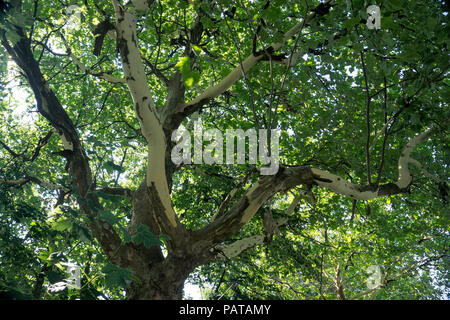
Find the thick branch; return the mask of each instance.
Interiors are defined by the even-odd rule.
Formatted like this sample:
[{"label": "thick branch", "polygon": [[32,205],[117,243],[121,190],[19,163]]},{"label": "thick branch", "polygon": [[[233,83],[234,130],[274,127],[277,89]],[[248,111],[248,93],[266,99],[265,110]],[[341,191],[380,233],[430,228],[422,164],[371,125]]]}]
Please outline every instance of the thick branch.
[{"label": "thick branch", "polygon": [[253,170],[246,174],[246,175],[238,184],[224,199],[216,213],[212,218],[212,222],[213,221],[224,212],[224,211],[228,205],[228,204],[234,196],[247,182],[250,177],[254,172]]},{"label": "thick branch", "polygon": [[[170,235],[172,239],[176,238],[177,234],[175,230],[179,225],[177,218],[171,203],[167,181],[165,168],[166,142],[164,132],[156,113],[154,104],[148,84],[144,66],[138,46],[138,40],[136,26],[137,21],[135,9],[131,8],[127,10],[120,5],[118,1],[113,0],[116,19],[117,42],[121,57],[127,85],[131,94],[134,104],[135,112],[139,120],[141,126],[141,130],[147,142],[148,152],[148,161],[146,175],[147,188],[151,199],[154,205],[159,207],[161,211],[157,218],[159,223],[165,232]],[[134,1],[135,6],[140,10],[145,10],[150,3],[149,1]]]},{"label": "thick branch", "polygon": [[336,193],[359,200],[367,200],[407,192],[412,181],[411,175],[409,174],[408,163],[414,162],[410,157],[410,153],[419,143],[423,141],[431,134],[430,130],[411,139],[404,149],[399,160],[399,177],[396,183],[388,183],[377,186],[370,185],[364,186],[357,185],[345,180],[338,176],[316,168],[312,168],[304,166],[287,168],[281,167],[278,173],[273,176],[261,176],[257,182],[248,190],[241,199],[236,202],[226,214],[218,217],[208,225],[199,230],[194,233],[194,239],[202,239],[205,246],[209,249],[224,241],[239,231],[241,227],[251,220],[260,207],[270,198],[279,192],[285,192],[298,185],[305,185],[309,187],[313,185],[324,187]]},{"label": "thick branch", "polygon": [[281,167],[277,174],[272,176],[261,176],[257,182],[245,193],[243,197],[239,200],[224,214],[218,217],[208,225],[201,229],[194,232],[194,238],[203,239],[205,245],[211,245],[211,247],[224,241],[234,234],[244,225],[251,220],[260,207],[272,196],[281,191],[286,191],[297,185],[302,184],[310,185],[315,183],[310,167],[301,167],[295,167],[287,168]]},{"label": "thick branch", "polygon": [[[214,86],[207,89],[201,94],[189,102],[182,105],[178,108],[177,112],[182,113],[186,108],[194,107],[199,104],[203,104],[207,101],[209,101],[217,97],[230,88],[235,83],[241,79],[246,73],[265,57],[265,51],[271,54],[279,50],[285,42],[301,30],[317,15],[325,14],[328,12],[319,13],[319,14],[314,11],[284,34],[284,36],[281,42],[275,43],[263,50],[256,56],[252,54],[245,59],[240,65],[230,72],[227,76]],[[328,0],[320,5],[328,7],[331,6],[336,2],[333,0]]]},{"label": "thick branch", "polygon": [[432,134],[432,130],[429,130],[411,139],[404,149],[399,159],[398,163],[399,175],[398,180],[396,184],[400,189],[405,188],[410,185],[412,181],[412,177],[409,171],[408,165],[411,161],[410,155],[414,148],[419,144],[425,140]]},{"label": "thick branch", "polygon": [[66,40],[62,35],[61,33],[61,38],[62,38],[66,48],[67,52],[67,54],[71,59],[77,66],[78,68],[87,74],[100,78],[111,83],[125,83],[125,79],[123,78],[117,78],[105,72],[95,72],[91,70],[91,68],[86,67],[72,52],[72,51]]},{"label": "thick branch", "polygon": [[413,149],[431,135],[432,130],[429,130],[411,139],[403,150],[399,159],[398,164],[399,176],[396,183],[389,183],[378,186],[359,186],[347,181],[336,175],[314,168],[312,170],[316,184],[322,187],[326,187],[332,191],[342,195],[348,196],[354,199],[361,200],[368,200],[389,195],[407,192],[409,187],[412,182],[412,177],[409,171],[408,164],[412,163],[416,164],[410,156]]},{"label": "thick branch", "polygon": [[115,187],[103,187],[105,188],[100,188],[96,191],[98,191],[111,195],[122,196],[130,198],[132,196],[132,192],[131,190],[127,188]]},{"label": "thick branch", "polygon": [[9,54],[24,73],[36,99],[37,108],[40,114],[44,116],[61,135],[62,141],[65,149],[63,153],[68,162],[68,169],[74,185],[77,189],[79,196],[78,198],[80,206],[84,213],[93,218],[91,225],[93,233],[112,262],[121,265],[127,260],[125,252],[128,246],[121,246],[121,239],[111,226],[105,221],[101,221],[95,218],[99,213],[99,209],[93,209],[88,203],[93,203],[97,207],[101,209],[98,199],[91,191],[92,183],[92,176],[88,158],[83,149],[77,132],[72,121],[53,91],[49,86],[41,72],[38,62],[35,59],[30,47],[31,40],[27,38],[24,29],[14,26],[20,39],[16,44],[10,45],[4,34],[1,34],[1,42]]},{"label": "thick branch", "polygon": [[69,189],[63,186],[46,182],[40,179],[33,177],[28,176],[26,177],[15,180],[0,179],[0,183],[2,183],[13,186],[19,187],[29,182],[32,182],[37,184],[43,187],[53,190],[63,190],[63,191],[68,193]]},{"label": "thick branch", "polygon": [[[231,244],[227,245],[220,245],[214,248],[213,251],[218,253],[216,257],[219,258],[223,258],[230,259],[235,257],[239,255],[246,250],[250,249],[256,246],[264,244],[265,240],[265,235],[260,234],[249,237],[243,239],[237,240]],[[276,221],[277,228],[286,224],[288,220],[285,217]]]},{"label": "thick branch", "polygon": [[145,11],[149,10],[152,5],[154,1],[155,0],[131,0],[131,1],[134,6],[136,10],[141,11]]},{"label": "thick branch", "polygon": [[244,251],[248,249],[264,243],[265,236],[261,234],[253,236],[244,239],[238,240],[229,245],[218,246],[214,249],[218,252],[217,257],[220,258],[225,258],[230,259],[235,257],[239,255]]}]

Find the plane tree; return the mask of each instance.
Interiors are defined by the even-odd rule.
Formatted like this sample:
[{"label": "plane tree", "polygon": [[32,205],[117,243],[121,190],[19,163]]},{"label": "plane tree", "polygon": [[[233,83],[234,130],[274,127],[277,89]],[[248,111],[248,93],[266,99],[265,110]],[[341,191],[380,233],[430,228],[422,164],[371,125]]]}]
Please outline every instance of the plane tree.
[{"label": "plane tree", "polygon": [[[381,18],[366,10],[371,1],[191,1],[183,0],[79,1],[14,0],[2,2],[0,26],[1,92],[0,113],[0,208],[2,224],[2,287],[12,289],[19,298],[69,298],[74,297],[148,299],[182,299],[184,282],[190,277],[197,283],[208,283],[210,298],[361,298],[372,297],[440,298],[445,290],[448,260],[448,181],[448,4],[443,1],[384,1],[379,4]],[[258,129],[279,130],[279,168],[273,175],[262,174],[263,164],[173,163],[174,134],[179,127],[191,128],[201,119],[204,129]],[[54,285],[64,279],[63,264],[67,259],[82,266],[82,290]],[[374,285],[366,286],[371,269],[379,275]]]}]

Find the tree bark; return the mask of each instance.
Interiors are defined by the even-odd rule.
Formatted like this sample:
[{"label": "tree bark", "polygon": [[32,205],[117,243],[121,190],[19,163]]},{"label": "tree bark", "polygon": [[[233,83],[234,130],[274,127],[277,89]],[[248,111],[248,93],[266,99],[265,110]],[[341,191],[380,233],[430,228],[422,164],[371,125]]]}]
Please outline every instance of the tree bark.
[{"label": "tree bark", "polygon": [[182,300],[184,283],[189,275],[195,268],[196,264],[194,260],[182,256],[178,258],[169,258],[160,263],[149,266],[149,271],[146,277],[139,282],[133,282],[127,292],[128,299],[133,300]]}]

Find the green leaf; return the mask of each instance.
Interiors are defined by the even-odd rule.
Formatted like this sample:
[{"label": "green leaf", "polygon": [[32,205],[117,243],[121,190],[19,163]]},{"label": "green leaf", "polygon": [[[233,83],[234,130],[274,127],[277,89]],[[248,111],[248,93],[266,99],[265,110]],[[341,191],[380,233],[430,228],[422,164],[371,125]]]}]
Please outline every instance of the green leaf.
[{"label": "green leaf", "polygon": [[163,242],[169,241],[171,240],[170,236],[169,236],[165,234],[160,234],[160,241]]},{"label": "green leaf", "polygon": [[125,244],[126,243],[128,243],[132,241],[132,237],[130,233],[124,228],[122,228],[122,232]]},{"label": "green leaf", "polygon": [[107,285],[114,287],[118,286],[123,288],[128,287],[132,280],[136,280],[136,278],[133,274],[132,270],[126,268],[122,268],[116,265],[112,264],[108,264],[102,268],[102,271],[105,275],[105,281]]},{"label": "green leaf", "polygon": [[183,78],[185,83],[185,84],[188,89],[192,87],[199,82],[200,76],[199,72],[195,71],[187,73]]},{"label": "green leaf", "polygon": [[76,237],[83,242],[87,244],[90,244],[92,241],[92,237],[88,229],[82,226],[74,224],[73,227],[72,231],[75,237]]},{"label": "green leaf", "polygon": [[16,25],[22,28],[24,28],[32,23],[33,20],[27,17],[26,17],[20,13],[17,12],[12,15],[11,14],[10,20]]},{"label": "green leaf", "polygon": [[112,225],[119,224],[120,220],[119,218],[118,218],[110,212],[108,211],[102,211],[100,215],[96,218],[101,219],[107,221],[108,223]]},{"label": "green leaf", "polygon": [[97,190],[96,195],[104,199],[109,200],[116,203],[121,201],[123,197],[120,195],[116,195],[108,194],[102,191],[98,191]]},{"label": "green leaf", "polygon": [[42,251],[38,254],[38,258],[44,261],[45,262],[47,262],[49,258],[49,253],[46,251]]},{"label": "green leaf", "polygon": [[404,2],[400,0],[391,0],[387,2],[392,8],[400,9],[404,7]]},{"label": "green leaf", "polygon": [[111,174],[115,171],[120,172],[118,173],[123,173],[124,171],[124,170],[121,166],[116,164],[112,161],[108,161],[104,163],[104,167],[109,174]]},{"label": "green leaf", "polygon": [[191,71],[190,66],[190,59],[187,55],[186,57],[180,57],[178,62],[176,66],[180,71],[182,74],[183,80],[185,84],[188,89],[192,87],[199,82],[200,78],[200,73],[197,71]]},{"label": "green leaf", "polygon": [[98,204],[90,199],[87,199],[83,198],[79,200],[80,204],[87,204],[91,210],[96,211],[100,211],[101,208],[100,207]]},{"label": "green leaf", "polygon": [[55,264],[65,259],[65,255],[62,252],[58,251],[56,252],[50,253],[47,260],[48,264]]},{"label": "green leaf", "polygon": [[11,31],[7,31],[5,35],[8,41],[9,40],[11,42],[14,47],[20,40],[21,39],[19,35],[15,32],[10,30]]},{"label": "green leaf", "polygon": [[385,29],[392,29],[395,25],[394,20],[392,16],[388,16],[390,17],[383,17],[382,19],[381,26]]},{"label": "green leaf", "polygon": [[187,56],[184,56],[180,57],[178,63],[174,66],[179,69],[183,76],[190,71],[190,58]]},{"label": "green leaf", "polygon": [[360,18],[359,17],[355,17],[350,19],[349,19],[343,22],[343,24],[346,29],[351,30],[355,25],[359,24],[360,20]]},{"label": "green leaf", "polygon": [[137,245],[143,244],[144,246],[148,248],[151,246],[157,245],[161,245],[162,244],[160,238],[154,234],[149,230],[148,226],[142,224],[137,227],[137,232],[132,238],[133,242]]},{"label": "green leaf", "polygon": [[67,219],[62,219],[64,220],[60,220],[54,225],[54,229],[58,231],[62,231],[69,230],[72,228],[72,223],[71,221]]},{"label": "green leaf", "polygon": [[202,18],[200,19],[202,23],[205,28],[209,28],[213,26],[214,24],[209,17],[202,16]]},{"label": "green leaf", "polygon": [[199,46],[195,45],[192,45],[193,50],[198,54],[202,52],[202,50]]}]

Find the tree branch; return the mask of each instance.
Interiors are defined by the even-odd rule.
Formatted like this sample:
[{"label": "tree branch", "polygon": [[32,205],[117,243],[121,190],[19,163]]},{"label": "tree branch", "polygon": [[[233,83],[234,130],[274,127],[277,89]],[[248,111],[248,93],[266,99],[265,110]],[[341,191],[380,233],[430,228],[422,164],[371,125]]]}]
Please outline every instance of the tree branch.
[{"label": "tree branch", "polygon": [[293,167],[281,167],[276,175],[270,176],[261,176],[255,184],[247,190],[243,197],[239,200],[224,214],[218,217],[209,224],[199,230],[193,232],[193,239],[202,239],[205,249],[210,249],[229,238],[240,230],[246,223],[252,219],[255,214],[266,201],[279,192],[285,192],[298,185],[304,185],[309,186],[316,185],[327,188],[333,192],[359,200],[367,200],[407,192],[412,181],[412,178],[409,172],[408,165],[411,161],[410,154],[414,147],[431,135],[432,131],[431,129],[411,139],[403,150],[399,160],[399,176],[396,183],[388,183],[377,186],[371,185],[363,186],[357,185],[345,180],[338,176],[319,169],[305,166]]},{"label": "tree branch", "polygon": [[[77,132],[72,121],[53,91],[48,85],[32,52],[30,45],[31,41],[27,37],[24,29],[14,25],[14,28],[20,40],[13,45],[10,45],[3,32],[1,35],[1,43],[11,57],[24,73],[31,88],[35,96],[37,108],[40,114],[46,118],[60,135],[64,146],[63,154],[66,158],[68,163],[67,167],[73,183],[77,190],[79,195],[77,199],[82,210],[85,214],[93,218],[90,226],[95,236],[112,262],[121,265],[125,265],[129,264],[127,251],[131,248],[128,244],[123,246],[119,236],[112,227],[105,221],[100,220],[96,218],[101,210],[101,207],[97,197],[91,192],[92,184],[92,175],[88,158],[82,146]],[[94,207],[88,205],[89,201],[95,205]]]},{"label": "tree branch", "polygon": [[97,189],[97,191],[103,192],[110,195],[124,196],[125,197],[131,198],[132,194],[132,192],[131,190],[127,188],[117,187],[105,187]]},{"label": "tree branch", "polygon": [[[384,167],[385,157],[386,145],[388,137],[387,123],[391,122],[391,118],[388,122],[387,115],[387,99],[388,101],[387,92],[387,80],[385,76],[384,76],[383,80],[384,86],[383,94],[384,98],[383,101],[384,116],[385,128],[380,131],[384,133],[384,135],[382,144],[381,155],[381,160],[378,169],[377,175],[377,179],[375,183],[375,185],[379,185],[379,184],[381,180],[383,168]],[[374,142],[373,141],[373,146],[375,146],[376,140],[378,136],[376,136]],[[394,118],[392,118],[392,121],[394,121]]]},{"label": "tree branch", "polygon": [[371,145],[369,149],[369,154],[371,154],[375,146],[377,141],[382,134],[386,132],[388,126],[392,123],[395,118],[393,117],[391,117],[385,124],[383,127],[377,134],[373,140]]},{"label": "tree branch", "polygon": [[[364,58],[364,52],[362,51],[361,50],[360,54],[364,78],[366,98],[366,128],[367,132],[366,133],[366,156],[367,174],[368,184],[372,185],[371,178],[370,152],[369,146],[370,146],[371,127],[370,118],[370,112],[371,96],[370,96],[368,80],[367,75],[367,70]],[[356,28],[355,26],[355,30],[357,30]]]},{"label": "tree branch", "polygon": [[[238,240],[237,240],[231,244],[227,245],[222,245],[216,246],[212,251],[217,252],[216,258],[223,258],[230,259],[235,257],[239,255],[246,250],[250,249],[256,246],[264,244],[265,240],[265,234],[259,234],[253,236]],[[284,225],[288,222],[288,218],[277,219],[276,224],[278,228]]]},{"label": "tree branch", "polygon": [[254,172],[253,170],[246,174],[246,175],[238,184],[225,198],[219,207],[219,208],[214,216],[213,216],[211,221],[213,221],[224,212],[229,203],[236,193],[246,184],[248,180],[255,171]]},{"label": "tree branch", "polygon": [[71,191],[70,190],[70,189],[66,187],[59,185],[50,183],[34,177],[28,176],[26,177],[15,180],[0,179],[0,183],[2,183],[13,186],[18,187],[20,187],[24,185],[29,182],[32,182],[37,184],[43,187],[53,190],[61,190],[65,192]]},{"label": "tree branch", "polygon": [[145,11],[149,10],[152,5],[154,1],[155,0],[131,0],[131,1],[135,8],[138,12],[141,11]]},{"label": "tree branch", "polygon": [[20,156],[20,155],[13,151],[7,144],[0,140],[0,145],[14,158],[16,158]]},{"label": "tree branch", "polygon": [[109,74],[103,71],[99,72],[95,72],[91,70],[92,69],[87,67],[73,54],[71,49],[67,43],[64,37],[61,35],[62,38],[67,50],[67,54],[71,59],[78,67],[81,70],[87,74],[100,78],[111,83],[124,83],[126,82],[124,78],[119,78],[112,76]]},{"label": "tree branch", "polygon": [[360,186],[344,180],[339,176],[314,168],[312,168],[316,184],[322,187],[326,187],[332,191],[342,195],[348,196],[354,199],[361,200],[368,200],[389,195],[407,192],[409,187],[412,182],[412,177],[409,171],[408,164],[412,162],[410,155],[413,149],[431,135],[433,131],[431,129],[411,139],[405,147],[402,152],[398,162],[399,177],[396,183],[389,183],[377,186]]},{"label": "tree branch", "polygon": [[270,198],[277,193],[287,191],[297,185],[302,184],[310,185],[314,184],[314,178],[310,168],[302,166],[300,167],[293,167],[289,168],[281,167],[276,175],[270,176],[261,176],[255,184],[250,188],[246,192],[226,213],[218,217],[213,221],[199,230],[193,232],[193,239],[202,239],[203,243],[206,247],[205,249],[209,249],[224,241],[239,231],[241,227],[251,220],[260,207]]},{"label": "tree branch", "polygon": [[[147,142],[148,154],[146,177],[147,192],[148,192],[153,205],[159,209],[154,211],[157,215],[158,222],[163,230],[175,241],[181,237],[183,228],[179,222],[171,203],[167,180],[165,159],[167,146],[164,131],[156,112],[150,89],[148,85],[144,65],[138,45],[137,28],[136,30],[137,20],[135,8],[125,8],[116,0],[112,0],[116,18],[117,42],[122,62],[127,85],[131,94],[134,104],[135,113],[140,123],[142,133]],[[137,10],[147,10],[152,1],[134,1]]]},{"label": "tree branch", "polygon": [[437,177],[431,174],[424,168],[420,162],[412,158],[411,157],[408,161],[408,163],[412,164],[419,168],[425,176],[439,183],[444,183],[446,182]]},{"label": "tree branch", "polygon": [[[264,58],[265,52],[269,52],[271,54],[279,50],[286,41],[297,33],[315,17],[328,13],[326,12],[315,13],[318,10],[313,10],[310,14],[285,33],[281,42],[275,43],[263,50],[256,57],[253,53],[244,60],[239,66],[234,69],[216,85],[207,89],[201,94],[192,100],[179,106],[177,110],[178,113],[182,113],[189,108],[196,108],[217,97],[230,88],[235,83],[241,79],[244,75],[260,61]],[[328,0],[318,6],[331,7],[336,2],[333,0]]]},{"label": "tree branch", "polygon": [[217,258],[225,258],[230,259],[235,257],[239,255],[244,251],[248,249],[264,243],[265,236],[261,234],[255,235],[250,237],[238,240],[229,245],[218,246],[214,249],[218,252]]}]

